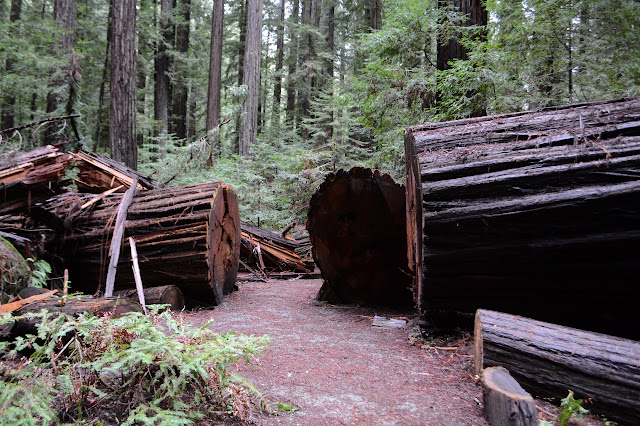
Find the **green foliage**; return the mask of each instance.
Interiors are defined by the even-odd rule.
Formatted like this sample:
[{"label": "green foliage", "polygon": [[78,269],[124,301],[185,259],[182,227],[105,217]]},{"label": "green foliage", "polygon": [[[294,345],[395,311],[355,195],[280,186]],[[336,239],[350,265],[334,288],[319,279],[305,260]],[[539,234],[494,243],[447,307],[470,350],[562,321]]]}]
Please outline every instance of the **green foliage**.
[{"label": "green foliage", "polygon": [[48,278],[52,271],[50,264],[44,260],[40,259],[38,260],[32,258],[28,260],[32,263],[32,267],[30,281],[30,286],[42,288],[47,286]]},{"label": "green foliage", "polygon": [[[236,333],[216,334],[207,329],[208,323],[197,329],[190,328],[185,322],[174,318],[168,311],[158,314],[156,310],[149,316],[133,312],[117,319],[101,318],[84,315],[76,319],[63,314],[53,316],[45,311],[35,316],[41,319],[37,334],[17,338],[12,342],[0,342],[0,353],[2,357],[0,381],[0,416],[5,424],[35,424],[57,422],[80,422],[96,419],[109,423],[128,424],[191,424],[199,420],[231,418],[242,420],[253,407],[266,405],[256,389],[229,371],[229,365],[239,361],[248,362],[265,347],[268,338],[248,336]],[[19,354],[26,350],[32,353],[28,358],[20,358]],[[0,321],[5,322],[13,320],[6,314]]]},{"label": "green foliage", "polygon": [[563,399],[562,399],[560,404],[561,410],[556,419],[552,422],[546,421],[540,421],[538,426],[569,426],[569,420],[578,416],[589,414],[589,411],[581,406],[586,401],[582,399],[575,399],[573,391],[569,390],[569,394]]}]

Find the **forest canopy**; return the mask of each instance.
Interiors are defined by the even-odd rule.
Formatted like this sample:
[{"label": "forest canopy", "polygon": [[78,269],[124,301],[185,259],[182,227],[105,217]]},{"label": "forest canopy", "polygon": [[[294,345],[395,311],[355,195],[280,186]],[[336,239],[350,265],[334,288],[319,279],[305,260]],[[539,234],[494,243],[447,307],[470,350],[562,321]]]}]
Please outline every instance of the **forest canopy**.
[{"label": "forest canopy", "polygon": [[[50,143],[66,142],[66,149],[82,148],[114,156],[114,135],[124,143],[138,170],[170,185],[222,180],[237,188],[244,221],[280,229],[295,220],[304,221],[309,198],[328,172],[357,165],[377,168],[401,180],[404,169],[402,134],[407,125],[589,101],[640,95],[640,2],[629,0],[528,0],[524,1],[470,0],[124,0],[113,5],[107,0],[0,0],[0,154],[6,157]],[[43,122],[47,117],[72,117]]]}]

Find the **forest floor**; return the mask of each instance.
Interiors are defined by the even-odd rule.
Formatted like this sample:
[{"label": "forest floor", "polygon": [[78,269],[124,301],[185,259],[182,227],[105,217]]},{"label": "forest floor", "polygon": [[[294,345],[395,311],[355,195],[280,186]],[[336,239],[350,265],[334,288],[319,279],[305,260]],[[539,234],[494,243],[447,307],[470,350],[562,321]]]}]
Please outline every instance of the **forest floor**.
[{"label": "forest floor", "polygon": [[[388,312],[353,306],[334,306],[318,302],[314,299],[322,280],[289,279],[239,283],[239,291],[227,296],[225,303],[213,310],[204,310],[184,314],[191,325],[200,326],[212,319],[211,329],[217,332],[235,331],[255,335],[269,335],[272,339],[267,348],[252,364],[236,366],[236,373],[250,380],[270,402],[284,402],[301,408],[293,413],[276,416],[254,415],[251,420],[259,425],[486,425],[481,409],[482,389],[474,380],[471,368],[472,358],[469,339],[456,349],[428,349],[409,343],[414,314]],[[409,319],[408,325],[401,329],[388,329],[371,326],[374,314]]]},{"label": "forest floor", "polygon": [[[269,335],[272,339],[263,353],[250,364],[238,364],[231,369],[255,385],[269,402],[282,402],[296,406],[300,409],[290,414],[272,415],[255,413],[248,418],[251,425],[405,425],[442,426],[487,425],[482,409],[482,390],[472,374],[472,338],[462,333],[447,340],[424,341],[417,338],[416,312],[393,312],[355,306],[336,306],[316,301],[315,297],[322,283],[319,279],[291,279],[239,283],[239,290],[227,296],[224,304],[212,310],[202,310],[182,314],[191,325],[199,327],[213,319],[209,327],[218,333],[234,331],[256,336]],[[389,329],[372,326],[374,315],[407,319],[408,325],[400,329]],[[546,401],[536,400],[540,419],[551,420],[557,416],[559,409]],[[587,426],[603,426],[602,420],[588,417],[569,424]]]}]

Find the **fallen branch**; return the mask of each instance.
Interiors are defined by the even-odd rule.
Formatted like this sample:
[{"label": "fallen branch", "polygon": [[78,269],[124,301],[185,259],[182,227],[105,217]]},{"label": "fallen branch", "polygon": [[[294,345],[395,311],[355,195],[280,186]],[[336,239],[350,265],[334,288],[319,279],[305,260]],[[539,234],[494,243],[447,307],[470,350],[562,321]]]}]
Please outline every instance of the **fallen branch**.
[{"label": "fallen branch", "polygon": [[21,130],[26,128],[43,124],[49,122],[54,121],[65,120],[73,118],[80,117],[80,114],[70,114],[72,115],[58,116],[54,117],[50,117],[33,122],[28,123],[15,127],[0,130],[0,134],[4,133],[8,133]]}]

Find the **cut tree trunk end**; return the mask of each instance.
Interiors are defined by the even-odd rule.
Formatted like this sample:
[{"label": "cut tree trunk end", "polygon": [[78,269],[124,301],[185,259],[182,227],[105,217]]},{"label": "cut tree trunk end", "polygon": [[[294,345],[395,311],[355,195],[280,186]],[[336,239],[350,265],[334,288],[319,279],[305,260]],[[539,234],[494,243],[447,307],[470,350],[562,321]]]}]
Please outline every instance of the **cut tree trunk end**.
[{"label": "cut tree trunk end", "polygon": [[476,314],[474,336],[474,358],[476,375],[485,367],[504,366],[526,390],[536,396],[562,398],[566,397],[569,389],[574,391],[577,398],[590,398],[593,404],[585,407],[591,411],[626,424],[640,424],[640,342],[571,328],[539,321],[515,315],[479,309]]},{"label": "cut tree trunk end", "polygon": [[[180,312],[185,306],[184,297],[180,288],[174,285],[167,285],[163,286],[151,287],[143,289],[144,297],[146,305],[167,304],[172,311]],[[116,292],[114,295],[134,300],[138,299],[137,289],[128,289]]]},{"label": "cut tree trunk end", "polygon": [[[133,237],[136,243],[142,280],[146,287],[163,285],[170,281],[181,289],[189,306],[221,304],[224,294],[233,291],[237,274],[240,244],[240,219],[236,194],[231,186],[218,182],[141,191],[134,197],[127,214],[123,242],[115,280],[116,291],[135,287],[128,237]],[[61,252],[71,273],[71,281],[74,289],[92,293],[102,287],[107,263],[106,255],[113,230],[113,218],[122,198],[122,194],[114,194],[104,197],[101,202],[84,211],[77,208],[93,196],[80,194],[65,194],[41,206],[52,225],[59,229]]]},{"label": "cut tree trunk end", "polygon": [[417,306],[441,327],[455,327],[461,319],[469,325],[476,308],[512,312],[574,327],[640,340],[639,286],[632,284],[638,280],[637,255],[640,249],[640,97],[553,108],[537,111],[476,118],[411,127],[405,133],[407,241],[410,270],[414,276],[414,295]]},{"label": "cut tree trunk end", "polygon": [[313,247],[313,255],[316,263],[321,271],[324,282],[318,294],[318,299],[334,303],[356,303],[369,305],[406,306],[411,304],[411,293],[409,289],[412,277],[407,273],[404,188],[393,181],[389,175],[363,168],[355,168],[347,172],[343,170],[330,174],[311,199],[308,214],[307,227]]},{"label": "cut tree trunk end", "polygon": [[502,367],[491,367],[483,370],[482,375],[484,409],[485,415],[490,425],[495,426],[507,425],[518,426],[538,426],[537,409],[534,401],[531,395],[524,390],[510,374],[508,370]]}]

